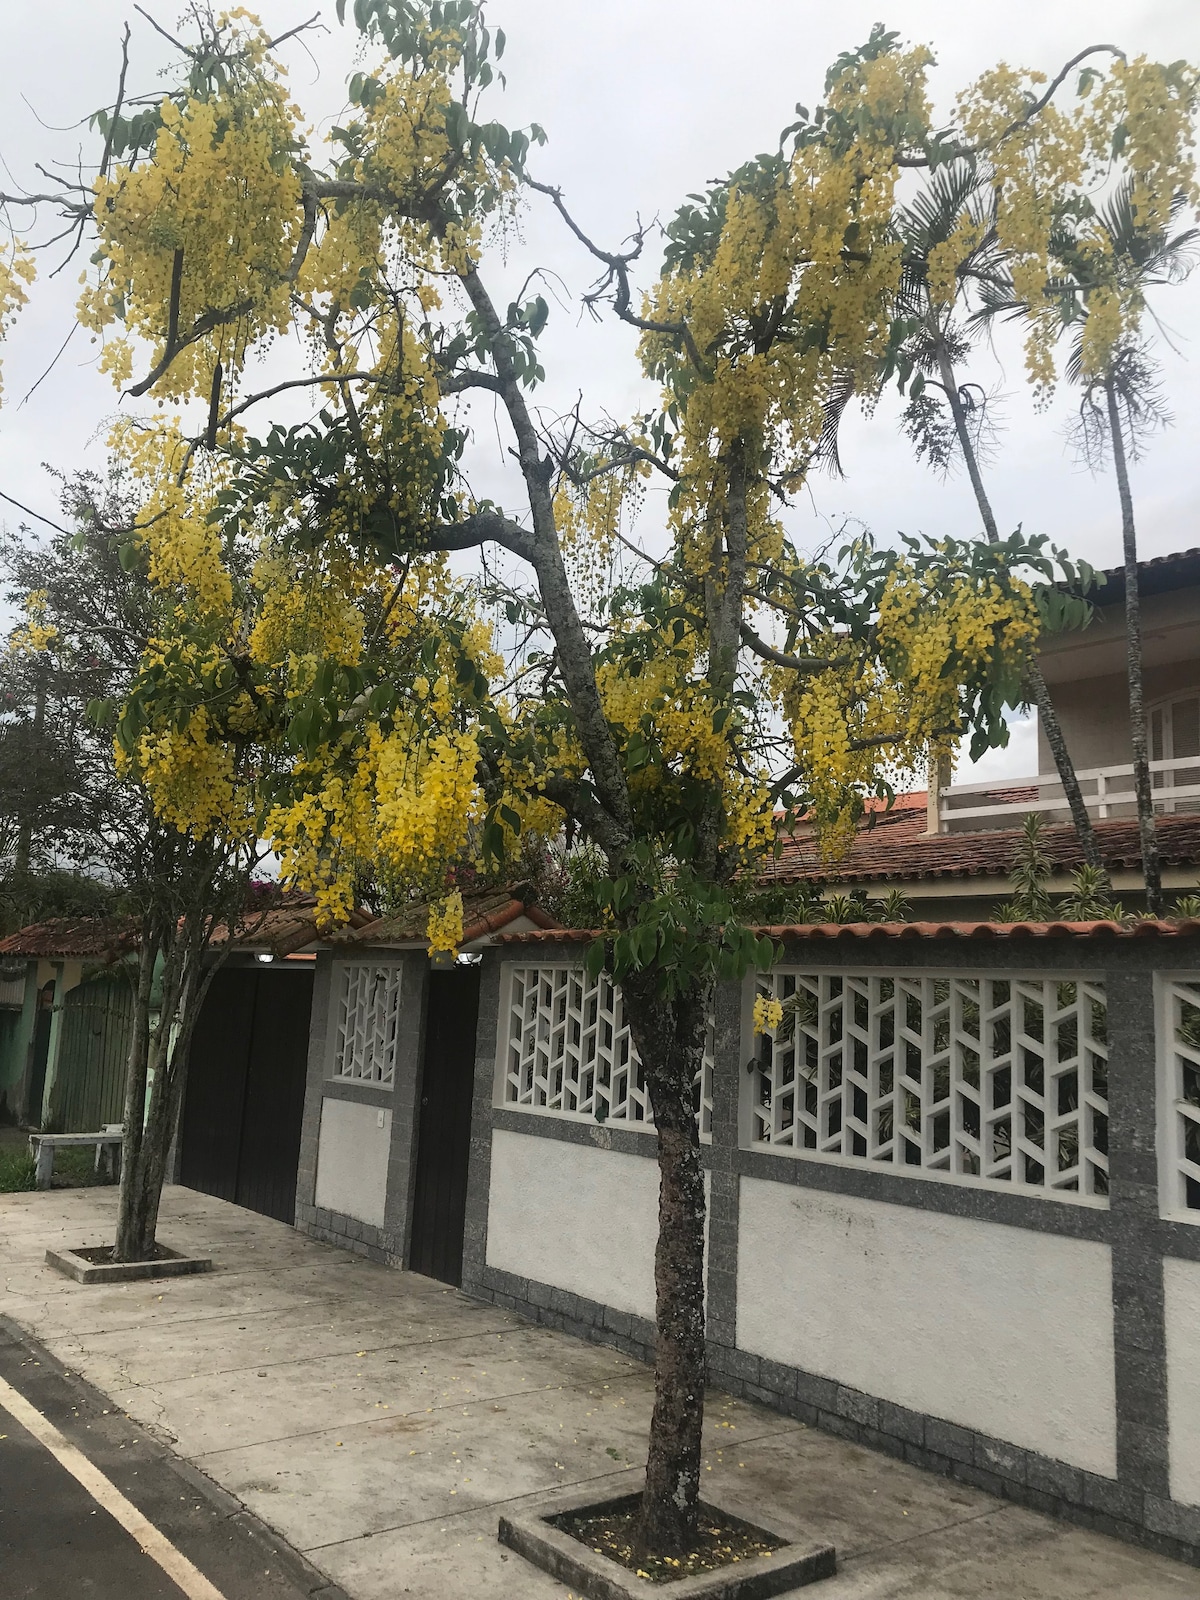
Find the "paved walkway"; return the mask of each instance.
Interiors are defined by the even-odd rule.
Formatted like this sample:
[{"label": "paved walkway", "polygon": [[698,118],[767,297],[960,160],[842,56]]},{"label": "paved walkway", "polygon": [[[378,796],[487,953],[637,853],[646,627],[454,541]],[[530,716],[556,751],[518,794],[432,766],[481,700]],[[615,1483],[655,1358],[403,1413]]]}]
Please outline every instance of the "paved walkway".
[{"label": "paved walkway", "polygon": [[[649,1372],[619,1354],[528,1325],[426,1279],[373,1266],[244,1210],[177,1187],[164,1195],[162,1237],[170,1245],[213,1254],[220,1269],[205,1277],[110,1287],[78,1286],[42,1265],[47,1245],[99,1244],[112,1238],[115,1192],[101,1189],[0,1196],[0,1312],[45,1342],[50,1351],[279,1533],[355,1600],[539,1600],[568,1592],[495,1542],[498,1512],[552,1490],[594,1482],[598,1497],[616,1491],[642,1463],[652,1392]],[[722,1506],[788,1534],[828,1538],[838,1546],[840,1574],[818,1587],[822,1600],[1192,1600],[1200,1585],[1197,1571],[1053,1521],[813,1431],[763,1409],[714,1393],[709,1399],[705,1487]]]}]

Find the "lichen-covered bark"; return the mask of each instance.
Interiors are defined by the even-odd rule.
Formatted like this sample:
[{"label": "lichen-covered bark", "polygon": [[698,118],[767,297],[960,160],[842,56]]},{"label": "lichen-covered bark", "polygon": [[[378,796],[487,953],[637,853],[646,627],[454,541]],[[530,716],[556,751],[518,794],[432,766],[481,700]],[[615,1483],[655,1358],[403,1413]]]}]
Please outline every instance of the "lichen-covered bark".
[{"label": "lichen-covered bark", "polygon": [[652,983],[634,978],[622,986],[636,1048],[645,1066],[657,1130],[660,1180],[659,1229],[655,1263],[657,1341],[655,1367],[655,1401],[651,1423],[640,1533],[642,1547],[663,1556],[686,1551],[694,1538],[699,1490],[706,1371],[704,1281],[705,1195],[692,1087],[702,1056],[707,996],[699,986],[670,1002],[655,994]]}]

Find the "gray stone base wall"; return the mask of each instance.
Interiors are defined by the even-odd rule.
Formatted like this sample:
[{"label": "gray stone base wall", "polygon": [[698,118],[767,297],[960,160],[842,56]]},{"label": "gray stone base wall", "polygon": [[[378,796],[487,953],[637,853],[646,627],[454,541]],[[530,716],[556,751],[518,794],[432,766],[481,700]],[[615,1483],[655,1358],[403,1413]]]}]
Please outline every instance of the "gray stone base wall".
[{"label": "gray stone base wall", "polygon": [[313,1239],[350,1251],[376,1263],[399,1268],[404,1267],[403,1244],[390,1230],[378,1228],[343,1214],[297,1202],[295,1228]]},{"label": "gray stone base wall", "polygon": [[[789,1415],[807,1425],[1021,1505],[1200,1567],[1200,1511],[948,1422],[875,1397],[830,1380],[726,1346],[709,1343],[708,1358],[712,1381],[731,1394]],[[539,1324],[611,1347],[650,1365],[654,1361],[654,1323],[563,1290],[485,1266],[477,1279],[463,1282],[463,1292]]]}]

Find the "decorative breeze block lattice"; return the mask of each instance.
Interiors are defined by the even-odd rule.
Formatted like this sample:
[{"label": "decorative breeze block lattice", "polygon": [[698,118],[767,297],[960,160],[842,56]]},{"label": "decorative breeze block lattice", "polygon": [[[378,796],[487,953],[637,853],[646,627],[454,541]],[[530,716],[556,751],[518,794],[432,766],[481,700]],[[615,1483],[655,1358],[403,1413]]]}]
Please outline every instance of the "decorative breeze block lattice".
[{"label": "decorative breeze block lattice", "polygon": [[335,1017],[336,1021],[333,1077],[390,1086],[394,1084],[401,981],[400,964],[353,963],[342,966]]},{"label": "decorative breeze block lattice", "polygon": [[1164,1210],[1169,1214],[1185,1214],[1189,1220],[1200,1222],[1200,976],[1192,978],[1164,980],[1167,1002],[1165,1051],[1167,1083],[1163,1103],[1162,1129],[1164,1137],[1163,1173],[1165,1185]]},{"label": "decorative breeze block lattice", "polygon": [[784,1023],[756,1042],[750,1143],[877,1166],[1080,1197],[1108,1194],[1107,1017],[1103,983],[1080,978],[815,973],[784,967],[759,980],[759,993],[784,1003]]},{"label": "decorative breeze block lattice", "polygon": [[[506,1027],[502,1025],[503,1103],[575,1119],[652,1129],[653,1117],[642,1064],[637,1055],[625,1017],[620,991],[605,973],[592,980],[580,966],[510,968]],[[702,1068],[693,1088],[702,1139],[711,1136],[712,1080],[712,1028],[710,1023]]]}]

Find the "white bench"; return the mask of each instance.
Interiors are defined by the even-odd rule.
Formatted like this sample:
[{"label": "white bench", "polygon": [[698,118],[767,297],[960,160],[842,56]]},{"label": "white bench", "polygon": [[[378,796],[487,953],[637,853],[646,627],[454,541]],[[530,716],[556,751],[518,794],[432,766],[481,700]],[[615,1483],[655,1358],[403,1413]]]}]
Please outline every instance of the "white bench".
[{"label": "white bench", "polygon": [[59,1147],[82,1146],[95,1146],[95,1172],[103,1170],[114,1177],[118,1173],[123,1140],[123,1125],[112,1124],[95,1133],[56,1134],[50,1133],[31,1133],[29,1137],[30,1151],[36,1162],[35,1180],[37,1188],[45,1189],[50,1186],[53,1170],[55,1149]]}]

